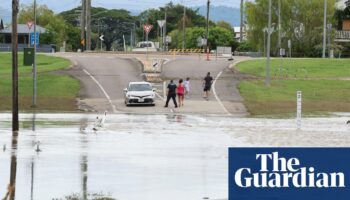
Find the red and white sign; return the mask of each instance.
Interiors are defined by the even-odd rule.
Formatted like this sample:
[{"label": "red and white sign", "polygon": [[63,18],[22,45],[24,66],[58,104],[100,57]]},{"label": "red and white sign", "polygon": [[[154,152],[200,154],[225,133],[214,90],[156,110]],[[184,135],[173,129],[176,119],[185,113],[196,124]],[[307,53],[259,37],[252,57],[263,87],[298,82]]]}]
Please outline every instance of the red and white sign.
[{"label": "red and white sign", "polygon": [[153,27],[153,25],[151,25],[147,24],[143,26],[144,30],[148,35],[149,33]]},{"label": "red and white sign", "polygon": [[27,25],[29,29],[30,31],[34,23],[31,21],[29,21],[28,20]]}]

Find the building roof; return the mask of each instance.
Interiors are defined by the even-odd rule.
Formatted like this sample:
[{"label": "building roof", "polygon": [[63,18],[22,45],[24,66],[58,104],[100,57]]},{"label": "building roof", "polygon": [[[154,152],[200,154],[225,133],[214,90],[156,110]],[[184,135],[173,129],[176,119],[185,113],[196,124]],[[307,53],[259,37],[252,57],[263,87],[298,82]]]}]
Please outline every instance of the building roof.
[{"label": "building roof", "polygon": [[[234,29],[235,34],[236,33],[240,33],[240,27],[233,27]],[[244,26],[242,30],[244,34],[245,31],[245,27]]]},{"label": "building roof", "polygon": [[[33,32],[34,31],[34,27],[33,26],[30,30],[26,24],[18,24],[17,28],[18,30],[18,34],[28,34]],[[6,33],[11,34],[12,32],[12,26],[9,26],[7,27],[4,28],[6,29],[0,30],[0,33]],[[38,25],[36,27],[36,31],[39,33],[45,33],[46,31],[46,29]]]}]

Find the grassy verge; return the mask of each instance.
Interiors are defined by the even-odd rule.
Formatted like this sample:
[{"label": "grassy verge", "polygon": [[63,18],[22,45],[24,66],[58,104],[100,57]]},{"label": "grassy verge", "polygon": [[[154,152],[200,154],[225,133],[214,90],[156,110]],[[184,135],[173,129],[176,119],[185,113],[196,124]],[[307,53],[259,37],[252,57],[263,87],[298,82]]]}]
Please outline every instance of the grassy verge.
[{"label": "grassy verge", "polygon": [[[350,77],[350,67],[348,59],[283,59],[282,61],[279,59],[271,59],[271,76],[278,76],[287,74],[289,78],[305,78],[305,76],[308,78],[329,78]],[[245,73],[253,75],[260,77],[265,77],[265,71],[266,63],[265,59],[259,59],[257,60],[247,61],[239,63],[236,67],[239,71]]]},{"label": "grassy verge", "polygon": [[[70,61],[65,59],[41,55],[37,55],[37,69],[38,73],[37,80],[37,105],[36,110],[59,111],[71,111],[76,109],[76,103],[75,99],[78,93],[80,86],[78,81],[66,75],[57,75],[51,72],[58,70],[64,69],[69,67]],[[11,54],[3,53],[0,56],[0,111],[6,111],[11,110],[12,95],[11,60]],[[23,66],[23,55],[19,53],[19,102],[21,111],[28,111],[33,110],[32,106],[33,80],[31,75],[32,67]]]},{"label": "grassy verge", "polygon": [[[332,112],[350,112],[350,81],[330,80],[341,77],[350,77],[350,69],[349,60],[339,59],[332,60],[326,59],[294,59],[289,61],[289,63],[286,68],[300,69],[302,68],[308,72],[308,79],[305,79],[303,72],[295,75],[289,74],[290,79],[275,77],[275,80],[271,80],[271,87],[266,87],[263,80],[253,80],[240,82],[239,87],[241,94],[245,100],[245,104],[247,108],[252,115],[290,115],[296,112],[296,93],[298,90],[302,91],[303,97],[303,114],[312,114]],[[254,75],[262,78],[264,77],[265,61],[261,60],[254,60],[241,63],[236,67],[242,72]],[[272,72],[278,68],[279,60],[272,60]],[[292,63],[298,63],[293,66]]]}]

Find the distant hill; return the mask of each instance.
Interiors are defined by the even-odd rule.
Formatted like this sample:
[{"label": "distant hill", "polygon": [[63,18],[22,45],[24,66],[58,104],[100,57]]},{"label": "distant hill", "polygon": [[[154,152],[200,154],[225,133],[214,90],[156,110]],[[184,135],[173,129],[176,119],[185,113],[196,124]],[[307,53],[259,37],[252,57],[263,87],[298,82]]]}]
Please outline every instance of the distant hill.
[{"label": "distant hill", "polygon": [[[216,22],[222,20],[223,20],[230,23],[233,26],[239,26],[240,24],[240,9],[238,8],[229,7],[225,6],[211,6],[209,15],[211,20]],[[199,9],[199,14],[203,16],[206,16],[207,8],[206,6],[201,6],[199,7],[195,7],[192,9]]]},{"label": "distant hill", "polygon": [[0,8],[0,19],[3,19],[4,23],[7,24],[11,22],[11,12],[1,7]]}]

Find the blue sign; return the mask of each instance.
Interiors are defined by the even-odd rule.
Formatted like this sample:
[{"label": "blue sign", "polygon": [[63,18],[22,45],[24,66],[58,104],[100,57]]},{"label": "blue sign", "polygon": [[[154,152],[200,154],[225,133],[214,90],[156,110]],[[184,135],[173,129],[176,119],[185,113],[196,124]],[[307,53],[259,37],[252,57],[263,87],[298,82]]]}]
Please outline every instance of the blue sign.
[{"label": "blue sign", "polygon": [[350,148],[229,148],[229,200],[334,200],[346,200],[350,199]]},{"label": "blue sign", "polygon": [[36,42],[36,45],[40,44],[39,43],[39,35],[40,35],[37,31],[35,39],[37,41],[35,41],[34,40],[34,33],[30,33],[30,43],[33,47],[34,43]]}]

